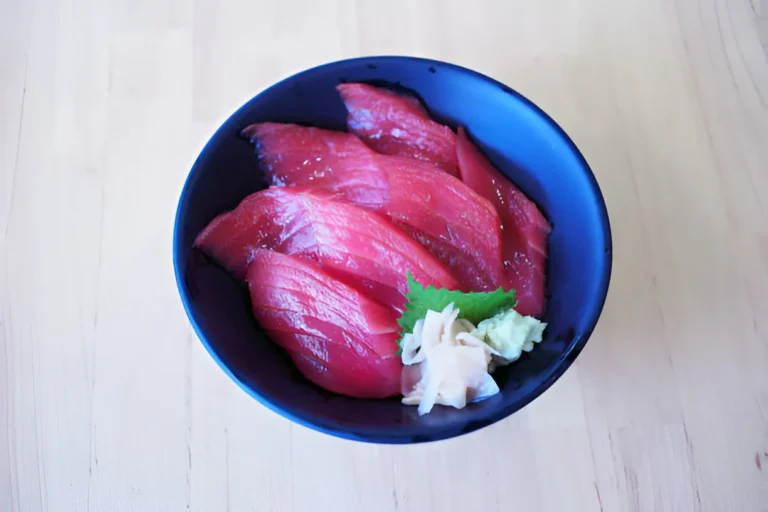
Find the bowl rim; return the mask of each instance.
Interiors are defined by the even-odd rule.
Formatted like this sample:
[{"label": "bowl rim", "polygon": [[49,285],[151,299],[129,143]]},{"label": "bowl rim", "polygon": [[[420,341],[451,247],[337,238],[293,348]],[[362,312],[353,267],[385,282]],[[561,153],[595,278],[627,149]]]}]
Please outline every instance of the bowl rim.
[{"label": "bowl rim", "polygon": [[[571,366],[590,338],[602,314],[607,298],[612,273],[613,259],[612,233],[606,203],[594,173],[583,155],[571,138],[555,120],[534,103],[516,90],[484,74],[462,66],[438,60],[411,56],[381,55],[358,57],[338,60],[319,65],[291,74],[259,92],[236,109],[215,130],[196,157],[186,177],[180,194],[174,219],[172,253],[175,279],[180,298],[186,314],[199,340],[216,363],[241,389],[266,408],[289,420],[312,430],[344,439],[375,444],[417,444],[448,439],[471,433],[498,422],[527,406],[553,385]],[[180,268],[179,262],[181,255],[186,249],[181,246],[183,220],[181,215],[188,207],[189,190],[200,172],[199,163],[202,157],[209,152],[214,141],[220,137],[229,123],[243,112],[255,100],[268,92],[300,78],[324,69],[347,64],[373,65],[394,61],[405,61],[421,65],[446,68],[469,75],[498,87],[514,97],[551,127],[560,137],[578,161],[596,201],[605,250],[605,260],[598,290],[599,300],[579,340],[560,355],[551,373],[519,401],[496,410],[481,421],[471,422],[459,429],[455,427],[437,428],[429,435],[392,435],[355,432],[316,418],[303,415],[300,410],[292,411],[280,404],[267,399],[236,376],[224,362],[209,342],[191,311],[190,298],[184,289],[184,269]]]}]

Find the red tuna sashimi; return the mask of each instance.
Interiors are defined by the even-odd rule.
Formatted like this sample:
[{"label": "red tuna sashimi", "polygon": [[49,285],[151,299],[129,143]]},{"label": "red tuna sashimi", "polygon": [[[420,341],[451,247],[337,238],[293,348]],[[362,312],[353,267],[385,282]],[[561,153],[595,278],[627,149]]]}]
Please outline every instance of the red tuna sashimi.
[{"label": "red tuna sashimi", "polygon": [[459,127],[457,152],[462,178],[471,188],[494,203],[501,219],[503,227],[502,234],[504,263],[511,286],[515,289],[518,302],[516,309],[520,314],[538,316],[543,312],[545,304],[545,274],[547,254],[547,239],[551,230],[551,226],[532,201],[525,196],[518,188],[502,175],[469,139],[464,129]]},{"label": "red tuna sashimi", "polygon": [[383,398],[399,394],[402,365],[396,353],[399,327],[392,311],[329,275],[319,268],[296,257],[267,250],[257,250],[248,269],[247,278],[254,316],[271,338],[288,352],[297,366],[309,380],[329,391],[358,398]]},{"label": "red tuna sashimi", "polygon": [[406,301],[404,295],[408,290],[406,273],[411,273],[420,284],[455,289],[459,287],[458,282],[439,261],[415,241],[382,217],[353,205],[332,200],[328,195],[297,187],[275,187],[249,195],[235,210],[216,217],[198,236],[194,243],[238,278],[244,277],[249,263],[258,249],[264,248],[296,256],[320,265],[329,274],[362,291],[384,304],[402,311]]},{"label": "red tuna sashimi", "polygon": [[[345,200],[385,215],[441,261],[462,284],[461,289],[467,291],[487,291],[509,286],[504,270],[501,255],[500,220],[492,204],[457,179],[427,163],[405,157],[390,156],[374,153],[339,157],[334,155],[311,158],[280,159],[278,154],[265,140],[259,140],[260,157],[275,163],[265,170],[274,184],[306,186],[338,194]],[[308,130],[296,125],[295,130]],[[291,150],[293,156],[301,153]]]},{"label": "red tuna sashimi", "polygon": [[371,148],[383,154],[406,156],[428,162],[459,178],[458,165],[456,155],[456,135],[450,128],[432,120],[418,99],[361,83],[347,83],[336,86],[348,111],[348,129],[366,142]]},{"label": "red tuna sashimi", "polygon": [[[293,124],[267,122],[250,125],[242,131],[242,135],[248,137],[255,147],[260,158],[260,164],[266,171],[278,164],[285,166],[299,166],[308,163],[308,159],[313,160],[327,155],[346,156],[370,154],[374,152],[354,135],[346,132],[310,127],[305,127]],[[268,147],[269,151],[260,151],[261,144]]]}]

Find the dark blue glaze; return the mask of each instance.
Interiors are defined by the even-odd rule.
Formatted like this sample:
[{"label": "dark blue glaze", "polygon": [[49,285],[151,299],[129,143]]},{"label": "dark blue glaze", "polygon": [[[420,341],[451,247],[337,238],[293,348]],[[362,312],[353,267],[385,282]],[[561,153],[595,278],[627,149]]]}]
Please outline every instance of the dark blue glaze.
[{"label": "dark blue glaze", "polygon": [[[262,92],[234,113],[208,142],[192,168],[181,195],[175,223],[173,258],[181,299],[194,328],[208,352],[227,374],[255,399],[290,420],[325,433],[359,441],[386,443],[415,443],[450,438],[485,427],[517,411],[550,387],[569,367],[593,331],[606,298],[611,270],[611,234],[604,201],[590,168],[570,139],[552,119],[514,90],[476,72],[442,62],[404,57],[370,57],[331,63],[295,75]],[[420,419],[415,408],[401,405],[397,399],[379,401],[350,399],[326,392],[307,382],[278,347],[266,338],[252,318],[246,289],[191,248],[194,237],[215,215],[235,207],[247,194],[265,187],[251,145],[237,133],[251,123],[263,121],[293,122],[344,130],[346,111],[333,86],[343,81],[384,82],[417,92],[435,118],[454,127],[461,123],[498,168],[536,202],[553,225],[549,248],[547,330],[543,343],[519,361],[494,373],[502,391],[499,395],[461,410],[439,407]]]}]

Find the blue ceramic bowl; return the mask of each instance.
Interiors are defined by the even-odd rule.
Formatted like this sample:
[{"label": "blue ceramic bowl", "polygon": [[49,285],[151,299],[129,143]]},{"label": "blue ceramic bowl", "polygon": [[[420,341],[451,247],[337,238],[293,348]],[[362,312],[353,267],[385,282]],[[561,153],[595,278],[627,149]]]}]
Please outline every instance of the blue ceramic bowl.
[{"label": "blue ceramic bowl", "polygon": [[[562,129],[535,105],[505,85],[470,70],[441,62],[405,57],[371,57],[336,62],[301,72],[263,91],[235,112],[214,134],[194,164],[182,192],[175,222],[173,257],[179,292],[191,323],[211,356],[236,383],[262,404],[296,423],[336,436],[360,441],[384,443],[414,443],[450,438],[482,428],[513,414],[547,389],[566,371],[585,345],[596,324],[606,298],[611,270],[611,237],[606,208],[598,186],[588,164]],[[543,343],[516,363],[494,373],[502,393],[461,410],[439,407],[420,418],[415,408],[401,405],[398,399],[382,400],[353,399],[331,394],[311,384],[296,370],[287,356],[263,334],[251,315],[247,290],[219,268],[210,264],[191,247],[195,236],[215,215],[234,208],[245,196],[265,186],[252,146],[238,135],[242,128],[260,121],[292,122],[334,129],[345,129],[346,110],[333,87],[344,81],[386,82],[418,93],[436,120],[454,127],[462,124],[499,169],[536,202],[553,225],[549,246],[547,329]]]}]

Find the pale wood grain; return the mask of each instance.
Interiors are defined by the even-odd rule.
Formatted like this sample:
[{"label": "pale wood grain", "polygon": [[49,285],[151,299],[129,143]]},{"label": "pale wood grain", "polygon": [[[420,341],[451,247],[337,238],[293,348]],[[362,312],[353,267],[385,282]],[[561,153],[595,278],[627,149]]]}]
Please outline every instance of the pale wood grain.
[{"label": "pale wood grain", "polygon": [[[0,510],[19,511],[361,511],[422,510],[681,511],[768,511],[768,60],[765,53],[768,6],[758,0],[367,1],[163,0],[3,0],[0,4],[0,458]],[[603,319],[576,365],[547,394],[508,420],[459,439],[412,447],[373,446],[340,441],[291,424],[248,399],[214,364],[192,333],[178,299],[170,263],[172,218],[186,170],[209,135],[231,111],[262,88],[301,68],[345,57],[381,53],[425,55],[469,66],[515,87],[551,113],[573,137],[595,170],[608,204],[615,234],[614,277]]]}]

